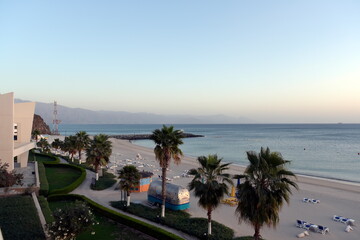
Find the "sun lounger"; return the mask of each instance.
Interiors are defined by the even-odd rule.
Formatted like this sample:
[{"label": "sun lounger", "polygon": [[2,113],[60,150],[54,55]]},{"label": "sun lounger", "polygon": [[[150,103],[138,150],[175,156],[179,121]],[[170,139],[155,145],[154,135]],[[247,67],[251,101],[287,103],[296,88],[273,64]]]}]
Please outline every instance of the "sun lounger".
[{"label": "sun lounger", "polygon": [[307,222],[302,220],[296,220],[296,226],[300,228],[302,228],[307,230],[311,230],[311,231],[320,233],[325,234],[327,232],[329,232],[329,228],[323,226],[310,223]]},{"label": "sun lounger", "polygon": [[324,234],[328,233],[329,232],[329,228],[324,226],[318,225],[318,229],[317,227],[319,233]]},{"label": "sun lounger", "polygon": [[296,226],[300,228],[304,228],[304,224],[307,222],[301,220],[297,220],[296,225]]},{"label": "sun lounger", "polygon": [[301,201],[308,203],[320,203],[320,200],[316,199],[307,198],[303,198],[303,200]]},{"label": "sun lounger", "polygon": [[333,220],[339,222],[349,225],[354,226],[355,224],[355,220],[353,219],[347,218],[340,216],[334,215],[333,218]]}]

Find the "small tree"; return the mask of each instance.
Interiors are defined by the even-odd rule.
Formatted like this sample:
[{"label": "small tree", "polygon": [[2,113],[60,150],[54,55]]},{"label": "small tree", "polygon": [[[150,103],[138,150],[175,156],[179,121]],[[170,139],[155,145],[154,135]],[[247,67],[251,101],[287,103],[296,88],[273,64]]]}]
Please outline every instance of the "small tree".
[{"label": "small tree", "polygon": [[49,152],[50,150],[50,145],[46,139],[45,138],[41,138],[36,144],[37,146],[41,148],[43,152]]},{"label": "small tree", "polygon": [[53,213],[53,218],[54,216],[55,221],[51,223],[46,225],[48,233],[53,239],[58,240],[62,240],[75,239],[78,234],[86,230],[96,223],[93,215],[89,207],[85,203],[80,201],[76,201],[75,203],[65,205],[65,206],[60,209],[56,209]]},{"label": "small tree", "polygon": [[188,174],[194,175],[193,180],[188,184],[190,190],[194,190],[195,196],[199,198],[198,204],[207,211],[208,221],[208,235],[210,236],[212,233],[211,221],[212,217],[212,211],[217,208],[220,203],[221,199],[228,193],[228,186],[233,184],[229,174],[225,173],[226,169],[227,171],[230,163],[221,164],[222,158],[220,158],[216,155],[209,155],[208,157],[204,156],[197,157],[200,167],[196,169],[191,169]]},{"label": "small tree", "polygon": [[16,173],[14,170],[9,172],[8,170],[9,164],[7,163],[2,164],[0,160],[0,188],[5,187],[10,187],[14,185],[22,185],[23,175],[24,174]]},{"label": "small tree", "polygon": [[130,166],[124,166],[123,169],[122,169],[118,171],[120,180],[120,188],[125,191],[126,191],[127,195],[127,206],[130,206],[130,198],[131,188],[139,184],[140,178],[141,176],[137,168],[134,166],[128,165]]}]

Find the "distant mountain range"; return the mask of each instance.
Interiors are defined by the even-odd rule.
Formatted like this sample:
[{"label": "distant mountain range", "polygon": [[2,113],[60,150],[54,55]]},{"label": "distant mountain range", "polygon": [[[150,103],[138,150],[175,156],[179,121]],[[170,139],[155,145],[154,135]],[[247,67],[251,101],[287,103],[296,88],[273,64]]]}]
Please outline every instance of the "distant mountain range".
[{"label": "distant mountain range", "polygon": [[[243,123],[254,123],[253,120],[241,117],[237,118],[223,115],[193,116],[195,115],[164,115],[140,112],[138,113],[134,113],[122,111],[95,111],[79,108],[72,108],[60,105],[57,105],[58,119],[60,119],[62,124],[220,124]],[[36,102],[35,113],[41,116],[47,124],[51,125],[53,121],[53,103],[48,103]],[[20,99],[15,99],[15,102],[30,102]]]}]

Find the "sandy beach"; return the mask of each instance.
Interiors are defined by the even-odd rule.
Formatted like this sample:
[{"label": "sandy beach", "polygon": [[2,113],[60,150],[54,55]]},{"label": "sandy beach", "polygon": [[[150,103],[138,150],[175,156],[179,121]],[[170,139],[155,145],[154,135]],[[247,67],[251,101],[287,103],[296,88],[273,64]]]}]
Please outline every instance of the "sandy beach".
[{"label": "sandy beach", "polygon": [[[268,240],[277,240],[297,239],[296,235],[306,230],[296,227],[296,221],[297,219],[328,227],[331,232],[324,235],[309,231],[310,235],[303,239],[360,240],[360,184],[356,183],[338,181],[321,178],[302,176],[298,176],[297,181],[300,191],[294,190],[291,198],[290,205],[285,205],[280,213],[280,221],[276,229],[264,227],[261,231],[261,235]],[[112,138],[113,146],[113,152],[111,158],[110,171],[116,172],[116,167],[119,168],[126,164],[132,164],[138,167],[139,171],[153,171],[155,180],[161,172],[152,149],[147,148],[133,144],[126,140],[118,140]],[[235,208],[226,204],[221,204],[213,213],[213,219],[231,228],[235,231],[235,236],[253,235],[253,228],[245,223],[239,223],[235,212]],[[180,165],[175,165],[172,161],[167,175],[172,183],[186,187],[192,178],[182,176],[185,171],[198,166],[195,158],[184,156]],[[202,217],[206,218],[206,212],[197,205],[197,200],[191,192],[191,206],[187,211],[194,217]],[[102,202],[119,200],[120,196],[119,192],[110,190],[105,193],[97,192],[95,198]],[[345,232],[346,225],[332,220],[333,215],[337,215],[349,218],[354,219],[356,225],[351,232]],[[132,193],[131,198],[132,202],[141,203],[146,203],[148,194],[144,193]],[[228,173],[235,174],[241,174],[245,167],[232,165]],[[319,199],[321,203],[308,203],[302,202],[303,198]],[[81,194],[81,190],[77,193]]]}]

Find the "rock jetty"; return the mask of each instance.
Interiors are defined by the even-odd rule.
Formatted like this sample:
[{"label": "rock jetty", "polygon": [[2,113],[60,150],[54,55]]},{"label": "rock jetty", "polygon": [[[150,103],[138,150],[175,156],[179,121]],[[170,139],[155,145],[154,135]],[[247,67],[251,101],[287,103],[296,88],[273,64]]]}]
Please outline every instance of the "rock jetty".
[{"label": "rock jetty", "polygon": [[[143,140],[150,139],[151,134],[129,134],[125,135],[111,135],[110,137],[118,139],[127,140]],[[186,138],[204,137],[203,135],[199,135],[188,133],[182,133],[183,137]]]}]

